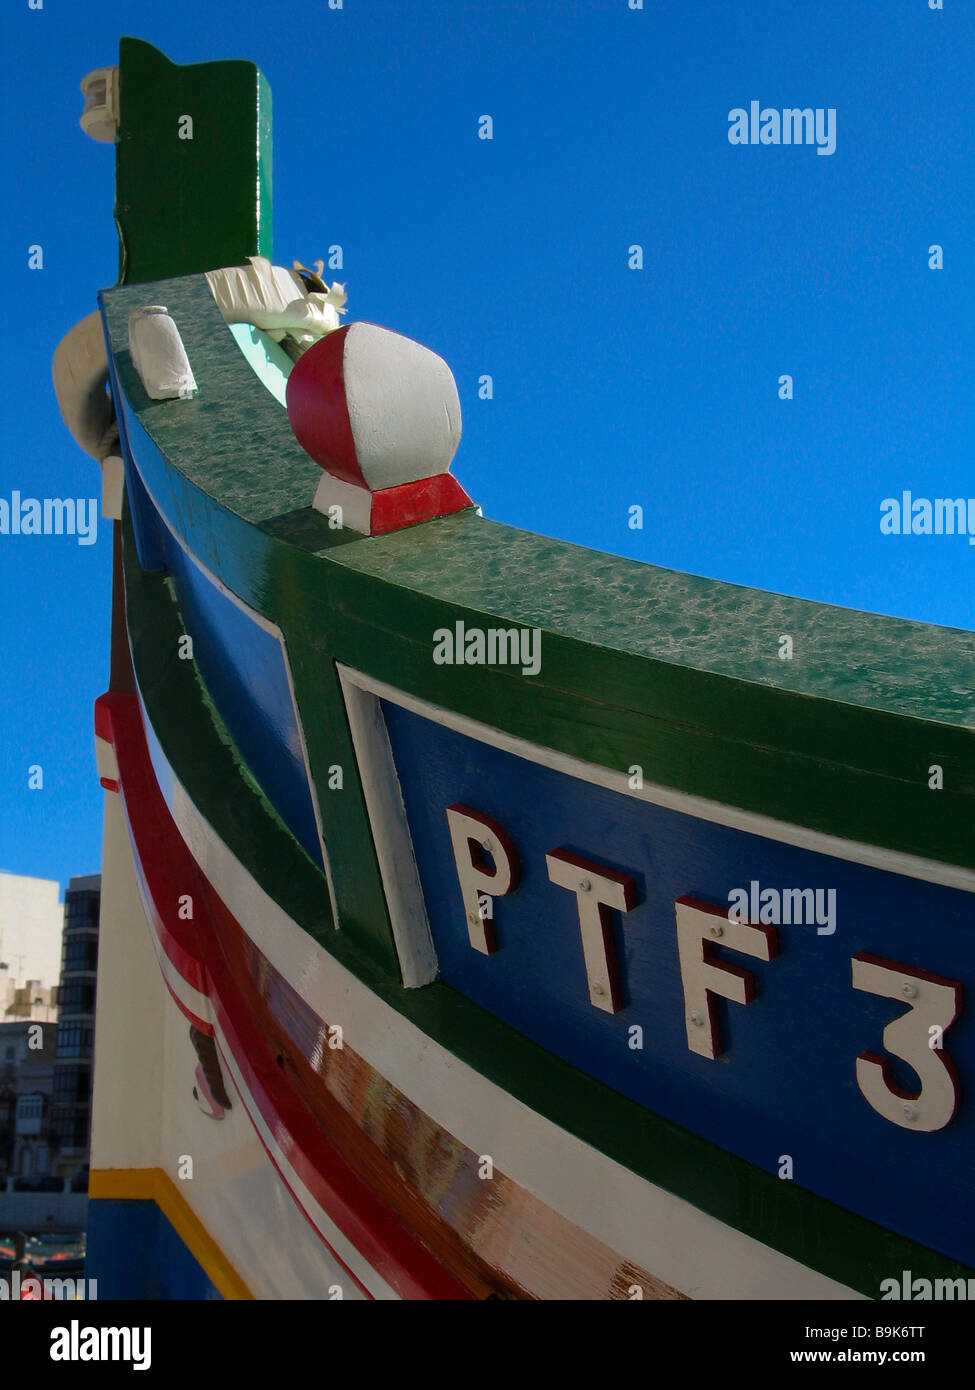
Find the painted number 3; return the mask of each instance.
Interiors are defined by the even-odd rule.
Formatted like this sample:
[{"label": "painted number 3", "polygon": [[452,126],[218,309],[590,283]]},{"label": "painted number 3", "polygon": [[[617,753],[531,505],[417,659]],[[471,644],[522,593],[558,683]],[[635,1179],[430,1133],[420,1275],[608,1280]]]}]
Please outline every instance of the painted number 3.
[{"label": "painted number 3", "polygon": [[922,1132],[932,1132],[944,1128],[956,1114],[959,1098],[958,1078],[952,1060],[941,1050],[941,1036],[958,1014],[961,1002],[961,984],[860,952],[851,959],[853,988],[911,1005],[909,1011],[889,1023],[883,1030],[883,1045],[888,1053],[903,1060],[915,1071],[922,1085],[918,1094],[912,1095],[894,1081],[889,1060],[870,1051],[861,1053],[856,1059],[856,1076],[860,1090],[873,1109],[892,1123]]}]

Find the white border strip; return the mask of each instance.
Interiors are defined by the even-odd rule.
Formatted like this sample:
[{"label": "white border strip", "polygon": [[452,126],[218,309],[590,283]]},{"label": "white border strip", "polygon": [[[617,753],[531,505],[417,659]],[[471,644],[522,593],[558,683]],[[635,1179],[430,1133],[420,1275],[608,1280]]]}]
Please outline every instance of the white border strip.
[{"label": "white border strip", "polygon": [[222,1059],[231,1075],[236,1089],[252,1123],[273,1163],[308,1219],[329,1248],[347,1267],[376,1300],[398,1301],[401,1295],[380,1275],[330,1217],[304,1183],[270,1129],[250,1091],[219,1023],[214,1025]]},{"label": "white border strip", "polygon": [[397,773],[378,699],[346,681],[343,670],[338,668],[356,758],[385,893],[404,986],[418,987],[435,980],[439,969]]},{"label": "white border strip", "polygon": [[975,871],[917,856],[835,836],[649,782],[640,790],[629,787],[627,773],[614,771],[535,744],[409,694],[382,681],[336,663],[344,686],[349,684],[471,738],[572,777],[697,818],[840,859],[969,892],[975,892]]},{"label": "white border strip", "polygon": [[130,831],[130,841],[137,889],[148,926],[150,940],[164,980],[171,994],[198,1019],[209,1024],[213,1024],[214,1016],[210,998],[187,981],[169,958],[155,926],[157,907],[150,899],[143,866]]},{"label": "white border strip", "polygon": [[[151,942],[164,979],[171,993],[180,1002],[198,1019],[209,1024],[213,1024],[213,1010],[208,996],[201,993],[183,978],[168,957],[162,944],[158,937],[150,916],[149,921]],[[144,899],[143,906],[149,916]]]},{"label": "white border strip", "polygon": [[492,1155],[498,1168],[517,1184],[619,1254],[694,1299],[860,1299],[864,1296],[737,1230],[648,1181],[545,1118],[448,1051],[367,988],[282,910],[220,839],[179,782],[153,733],[148,740],[157,780],[183,839],[216,892],[256,945],[320,1019],[341,1023],[347,1044],[432,1119],[475,1153]]}]

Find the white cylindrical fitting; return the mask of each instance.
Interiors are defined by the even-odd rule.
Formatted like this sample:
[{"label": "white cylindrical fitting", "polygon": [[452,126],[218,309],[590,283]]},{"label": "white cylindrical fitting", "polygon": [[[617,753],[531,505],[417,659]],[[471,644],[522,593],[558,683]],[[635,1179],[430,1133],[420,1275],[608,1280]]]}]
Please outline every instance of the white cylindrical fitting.
[{"label": "white cylindrical fitting", "polygon": [[197,385],[178,330],[165,305],[149,305],[135,311],[129,316],[129,349],[133,362],[149,397],[158,400],[185,397],[197,390]]}]

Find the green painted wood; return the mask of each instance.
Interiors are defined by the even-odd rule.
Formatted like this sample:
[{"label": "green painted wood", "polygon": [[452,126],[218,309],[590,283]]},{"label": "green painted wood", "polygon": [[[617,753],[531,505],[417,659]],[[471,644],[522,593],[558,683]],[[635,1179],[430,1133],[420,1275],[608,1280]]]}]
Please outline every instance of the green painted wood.
[{"label": "green painted wood", "polygon": [[[116,153],[116,219],[120,243],[120,283],[129,284],[238,264],[251,255],[270,255],[272,242],[271,174],[271,94],[265,77],[252,62],[224,61],[181,66],[171,63],[160,51],[140,40],[124,36],[119,42],[120,121]],[[179,136],[182,118],[192,118],[192,139]]]},{"label": "green painted wood", "polygon": [[[347,533],[329,528],[327,519],[309,505],[322,472],[295,440],[285,410],[254,376],[222,315],[204,276],[155,280],[145,284],[106,291],[99,297],[112,340],[120,385],[154,441],[185,479],[231,512],[271,533],[279,519],[303,513],[317,533],[318,549],[349,540]],[[153,302],[165,303],[181,334],[199,389],[191,399],[183,401],[151,401],[145,392],[127,350],[128,316],[133,310]]]},{"label": "green painted wood", "polygon": [[[264,884],[263,865],[287,863],[288,913],[319,941],[335,936],[326,880],[272,808],[241,757],[208,694],[194,662],[181,660],[177,654],[184,629],[179,617],[172,581],[162,576],[143,574],[138,565],[128,519],[125,532],[126,616],[140,690],[182,691],[182,705],[162,701],[152,719],[170,763],[193,771],[193,782],[227,789],[229,798],[220,808],[221,836],[242,862],[255,865],[255,876]],[[354,945],[359,959],[382,971],[385,978],[399,979],[397,957],[359,779],[347,774],[356,765],[335,670],[315,673],[320,716],[305,732],[309,758],[316,775],[323,832],[329,855],[333,886],[342,913],[343,933]],[[347,772],[343,792],[327,792],[327,768],[338,762]],[[292,674],[300,706],[308,680],[304,663],[292,660]],[[183,708],[204,705],[205,717],[184,723]],[[250,800],[259,802],[261,827],[259,843],[250,834],[256,818]]]},{"label": "green painted wood", "polygon": [[[103,299],[113,342],[124,345],[129,310],[154,297],[171,305],[201,389],[192,402],[149,402],[122,347],[115,352],[119,375],[144,427],[171,463],[149,484],[194,551],[242,598],[283,627],[295,669],[309,674],[298,695],[306,725],[315,727],[330,696],[323,673],[336,658],[433,701],[551,748],[622,771],[638,762],[645,779],[835,835],[975,868],[975,634],[838,609],[650,567],[538,537],[465,513],[385,537],[363,538],[335,530],[309,506],[320,471],[297,445],[281,407],[252,375],[202,279],[190,278],[107,292]],[[476,626],[536,626],[542,629],[542,672],[527,680],[509,670],[434,666],[432,632],[459,619]],[[943,766],[945,790],[928,790],[928,768]],[[796,658],[779,660],[779,636],[793,636]]]},{"label": "green painted wood", "polygon": [[[309,506],[320,473],[295,442],[283,410],[255,381],[198,272],[270,252],[270,95],[260,71],[245,62],[177,67],[145,43],[122,39],[117,201],[123,287],[103,296],[120,380],[143,426],[167,458],[146,481],[190,548],[228,587],[284,631],[344,929],[334,931],[323,877],[271,809],[233,745],[191,663],[178,660],[179,613],[168,580],[139,572],[129,529],[125,539],[127,606],[134,659],[151,718],[177,775],[214,828],[285,910],[383,999],[456,1054],[528,1104],[620,1162],[755,1237],[870,1295],[904,1267],[925,1278],[966,1276],[962,1268],[746,1164],[621,1098],[528,1041],[442,984],[407,992],[400,987],[390,928],[335,668],[340,660],[428,699],[553,749],[620,770],[640,762],[646,779],[850,838],[975,868],[975,635],[854,613],[639,565],[496,525],[468,513],[370,541],[334,530]],[[201,391],[191,402],[148,402],[125,351],[128,313],[154,301],[167,304],[183,335]],[[539,677],[432,664],[432,632],[461,618],[469,625],[541,627],[543,666]],[[343,793],[327,792],[327,768],[339,761],[347,772]],[[946,791],[927,791],[927,768],[944,766]],[[793,662],[777,658],[783,632],[796,643]],[[178,122],[193,116],[194,141],[179,141]]]},{"label": "green painted wood", "polygon": [[[369,987],[469,1064],[595,1147],[730,1224],[871,1296],[891,1273],[907,1267],[926,1277],[963,1277],[953,1264],[738,1160],[608,1092],[442,985],[403,991],[335,669],[339,660],[432,701],[555,749],[619,770],[640,761],[648,779],[852,838],[975,868],[975,730],[968,696],[975,667],[975,635],[848,612],[663,571],[528,535],[466,513],[372,540],[334,531],[309,506],[319,472],[296,444],[281,408],[255,380],[200,278],[107,292],[103,302],[114,343],[123,345],[129,309],[154,298],[170,304],[202,389],[192,402],[148,402],[122,346],[115,353],[119,374],[140,422],[167,458],[145,480],[190,547],[232,590],[284,631],[344,929],[330,931],[324,880],[260,797],[212,709],[200,718],[201,693],[187,664],[159,656],[159,642],[174,654],[180,621],[159,577],[141,575],[127,546],[129,618],[140,679],[167,755],[208,820],[278,902]],[[459,619],[478,626],[541,626],[544,667],[539,677],[432,664],[432,631]],[[339,761],[347,772],[342,797],[327,791],[327,768]],[[947,791],[927,791],[927,766],[944,765]],[[797,643],[794,662],[778,661],[778,637],[787,631]]]},{"label": "green painted wood", "polygon": [[[730,1225],[870,1297],[878,1297],[881,1280],[909,1267],[917,1278],[971,1278],[969,1270],[749,1164],[649,1112],[575,1070],[441,983],[410,991],[401,989],[395,969],[355,930],[332,931],[323,877],[277,817],[245,769],[191,662],[177,659],[178,638],[183,631],[171,584],[163,575],[140,572],[126,513],[124,546],[127,612],[136,672],[151,721],[177,776],[218,835],[250,867],[271,897],[383,1000],[457,1056],[546,1117],[620,1163]],[[368,835],[356,834],[329,840],[335,854],[348,857],[351,868],[362,877],[379,876]],[[347,780],[345,790],[331,796],[347,810],[333,819],[336,828],[361,814],[358,789]],[[325,708],[323,728],[333,711]]]}]

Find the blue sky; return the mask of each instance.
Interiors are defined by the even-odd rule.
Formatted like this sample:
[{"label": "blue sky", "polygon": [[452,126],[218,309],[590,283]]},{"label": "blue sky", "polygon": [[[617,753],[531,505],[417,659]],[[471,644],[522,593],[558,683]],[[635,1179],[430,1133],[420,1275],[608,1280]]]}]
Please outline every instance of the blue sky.
[{"label": "blue sky", "polygon": [[[415,337],[444,355],[457,377],[466,428],[453,470],[489,516],[587,546],[743,584],[946,625],[972,628],[975,552],[962,537],[880,535],[880,501],[908,489],[917,497],[973,496],[973,173],[975,13],[958,0],[933,13],[925,0],[685,0],[528,2],[345,0],[341,11],[308,2],[98,0],[94,3],[8,1],[1,20],[5,50],[2,291],[6,323],[0,496],[95,496],[98,471],[62,428],[49,378],[54,346],[116,277],[112,152],[81,135],[79,81],[89,69],[115,63],[120,33],[148,39],[178,63],[240,56],[259,62],[275,95],[275,259],[309,264],[334,243],[343,245],[350,313]],[[91,705],[107,684],[111,532],[105,523],[90,548],[66,537],[0,536],[0,610],[3,636],[0,869],[60,879],[99,867],[102,794],[94,770]],[[754,100],[766,108],[836,108],[836,148],[730,145],[728,112]],[[27,246],[44,246],[44,270],[27,269]],[[944,246],[944,270],[928,269],[929,245]],[[42,765],[44,789],[28,791],[27,768]],[[478,117],[492,115],[494,140],[478,140]],[[780,375],[794,377],[794,400],[779,400]],[[477,399],[481,375],[493,376],[494,399]],[[644,506],[644,529],[628,528],[631,505]],[[631,245],[643,246],[643,270],[628,268]]]}]

